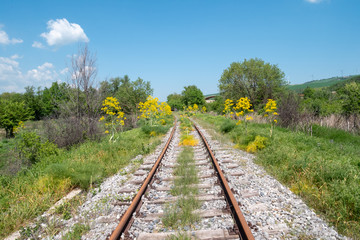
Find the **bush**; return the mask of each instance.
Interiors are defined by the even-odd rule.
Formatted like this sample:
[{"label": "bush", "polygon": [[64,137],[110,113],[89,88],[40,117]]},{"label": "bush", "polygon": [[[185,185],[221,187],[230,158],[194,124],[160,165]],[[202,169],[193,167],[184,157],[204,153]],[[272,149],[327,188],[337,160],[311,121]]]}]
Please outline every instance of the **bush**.
[{"label": "bush", "polygon": [[19,154],[20,159],[25,160],[23,161],[28,161],[33,164],[38,161],[43,157],[46,157],[58,153],[58,150],[56,146],[48,141],[43,141],[34,131],[26,132],[24,131],[19,133],[17,137],[17,142],[16,147]]},{"label": "bush", "polygon": [[246,151],[252,153],[258,152],[257,151],[265,148],[268,143],[268,138],[264,137],[257,135],[259,136],[256,136],[254,141],[250,142],[246,148]]},{"label": "bush", "polygon": [[236,127],[236,123],[234,121],[227,119],[223,122],[223,123],[220,128],[221,132],[225,133],[229,133],[230,132]]},{"label": "bush", "polygon": [[296,93],[290,92],[286,92],[282,97],[279,106],[278,111],[280,119],[280,125],[283,127],[296,127],[300,120],[300,113],[299,106],[300,102],[299,98]]},{"label": "bush", "polygon": [[83,142],[89,139],[94,140],[98,140],[100,137],[103,131],[100,129],[99,124],[97,119],[83,118],[85,119],[78,119],[74,117],[65,118],[48,120],[44,122],[45,133],[48,139],[52,142],[56,144],[59,148],[65,147],[69,149],[72,146]]},{"label": "bush", "polygon": [[141,128],[142,130],[146,135],[155,136],[166,134],[170,127],[161,125],[156,126],[144,125]]}]

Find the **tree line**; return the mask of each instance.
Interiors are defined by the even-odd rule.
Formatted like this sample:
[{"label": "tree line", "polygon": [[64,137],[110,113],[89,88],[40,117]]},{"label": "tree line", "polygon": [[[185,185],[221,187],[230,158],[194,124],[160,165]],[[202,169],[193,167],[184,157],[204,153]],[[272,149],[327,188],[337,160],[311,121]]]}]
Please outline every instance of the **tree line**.
[{"label": "tree line", "polygon": [[98,120],[101,114],[101,102],[108,97],[116,97],[122,107],[124,112],[128,116],[127,126],[134,126],[139,111],[136,104],[146,101],[146,98],[153,93],[150,83],[139,78],[133,82],[128,76],[111,78],[111,79],[100,82],[99,86],[94,85],[97,73],[96,58],[86,46],[79,49],[78,54],[73,57],[71,61],[71,69],[69,75],[69,81],[60,83],[54,81],[50,87],[38,88],[31,86],[26,87],[24,93],[2,93],[0,96],[0,127],[6,130],[6,137],[10,138],[14,136],[14,131],[20,122],[31,120],[44,120],[44,128],[50,141],[57,143],[58,146],[70,146],[88,139],[96,138],[102,132],[99,128]]},{"label": "tree line", "polygon": [[181,94],[170,94],[168,97],[168,103],[174,109],[181,109],[192,104],[205,105],[208,110],[222,115],[224,108],[225,100],[229,99],[235,102],[241,98],[247,97],[253,105],[252,109],[261,114],[268,99],[275,99],[279,104],[278,108],[280,124],[285,127],[290,127],[295,128],[300,125],[305,126],[320,121],[324,118],[333,115],[338,123],[344,119],[347,123],[347,130],[358,132],[360,129],[359,117],[360,113],[360,75],[351,78],[344,82],[339,83],[330,87],[315,89],[307,87],[301,94],[299,94],[289,89],[285,80],[285,74],[277,65],[264,62],[263,60],[257,58],[231,63],[229,67],[223,71],[218,85],[220,93],[212,103],[205,103],[202,92],[195,86],[186,86]]}]

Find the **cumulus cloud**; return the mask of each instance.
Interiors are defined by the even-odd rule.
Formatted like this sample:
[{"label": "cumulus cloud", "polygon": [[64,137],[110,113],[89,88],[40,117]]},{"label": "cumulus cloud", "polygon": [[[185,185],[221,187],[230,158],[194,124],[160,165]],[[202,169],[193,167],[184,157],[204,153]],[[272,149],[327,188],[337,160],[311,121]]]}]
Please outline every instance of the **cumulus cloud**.
[{"label": "cumulus cloud", "polygon": [[[9,44],[14,44],[21,43],[24,41],[21,39],[16,39],[14,38],[10,39],[8,35],[5,31],[1,30],[0,31],[0,44],[8,45]],[[2,26],[1,24],[0,28],[0,30]]]},{"label": "cumulus cloud", "polygon": [[54,81],[58,78],[59,75],[58,74],[54,69],[54,68],[53,64],[46,62],[45,63],[41,65],[34,69],[28,71],[26,75],[26,79],[36,83],[36,82],[45,83],[50,83]]},{"label": "cumulus cloud", "polygon": [[305,0],[306,2],[313,3],[319,3],[323,1],[321,0]]},{"label": "cumulus cloud", "polygon": [[36,48],[40,48],[40,49],[44,48],[44,45],[40,42],[34,41],[32,45],[32,47]]},{"label": "cumulus cloud", "polygon": [[18,92],[22,92],[26,86],[33,86],[37,87],[40,86],[44,87],[48,87],[55,81],[60,81],[59,74],[55,67],[52,63],[47,62],[33,69],[24,72],[21,70],[19,62],[15,60],[21,58],[17,55],[13,55],[13,56],[9,58],[5,57],[0,57],[0,91],[6,91],[10,92],[14,91]]},{"label": "cumulus cloud", "polygon": [[64,18],[62,19],[51,20],[47,22],[47,27],[49,31],[50,32],[43,33],[42,32],[41,37],[45,38],[49,46],[59,46],[69,44],[75,42],[81,41],[82,42],[88,42],[89,40],[81,26],[75,23],[69,23],[67,19]]}]

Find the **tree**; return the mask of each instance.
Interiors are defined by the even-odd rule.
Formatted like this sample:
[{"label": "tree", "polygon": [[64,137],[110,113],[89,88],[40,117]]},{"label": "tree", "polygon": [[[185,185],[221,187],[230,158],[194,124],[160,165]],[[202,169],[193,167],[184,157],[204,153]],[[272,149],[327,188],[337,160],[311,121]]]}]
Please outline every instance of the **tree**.
[{"label": "tree", "polygon": [[35,89],[33,86],[27,86],[29,87],[25,87],[25,90],[24,97],[26,105],[34,112],[34,119],[36,120],[40,120],[46,113],[44,112],[44,108],[42,100],[42,92],[39,88],[36,94]]},{"label": "tree", "polygon": [[172,110],[178,109],[176,110],[182,110],[184,106],[182,99],[182,95],[175,93],[168,95],[167,98],[167,102],[170,106]]},{"label": "tree", "polygon": [[72,89],[71,87],[69,95],[72,106],[67,105],[72,108],[69,112],[75,113],[76,118],[80,120],[83,116],[88,120],[96,118],[97,119],[100,113],[101,100],[97,91],[93,86],[95,80],[97,75],[96,56],[91,53],[86,45],[79,49],[78,54],[73,56],[71,62],[70,78]]},{"label": "tree", "polygon": [[[59,112],[58,117],[55,121],[49,119],[45,124],[48,139],[55,143],[60,147],[68,147],[82,142],[88,139],[96,139],[102,132],[99,127],[98,120],[100,116],[101,106],[101,97],[98,90],[93,86],[97,75],[96,56],[91,53],[86,45],[78,49],[78,54],[73,56],[71,60],[71,67],[69,71],[68,85],[56,84],[53,89],[49,89],[49,93],[55,92],[53,93],[59,94],[54,98],[47,96],[47,100],[50,101],[55,100],[57,106],[53,110]],[[58,106],[58,111],[56,109]]]},{"label": "tree", "polygon": [[201,106],[205,104],[205,101],[204,96],[201,90],[194,85],[189,85],[191,86],[184,87],[184,89],[182,92],[182,96],[183,104],[186,106],[196,104]]},{"label": "tree", "polygon": [[21,121],[25,121],[33,118],[33,111],[31,111],[31,109],[26,106],[24,102],[6,101],[0,101],[0,127],[5,129],[6,133],[6,137],[9,138],[14,137],[14,127],[17,127]]},{"label": "tree", "polygon": [[105,81],[101,82],[100,92],[103,92],[105,97],[110,97],[115,96],[118,100],[120,105],[125,113],[129,115],[132,114],[137,114],[138,110],[138,102],[145,102],[147,97],[153,93],[153,89],[151,87],[150,82],[144,80],[139,78],[135,81],[131,81],[129,77],[126,75],[122,78],[117,77],[109,80],[111,81]]},{"label": "tree", "polygon": [[219,87],[221,94],[226,99],[236,100],[242,97],[248,97],[254,105],[265,104],[268,99],[276,98],[282,91],[285,84],[284,78],[284,74],[276,65],[272,65],[269,63],[265,63],[263,60],[255,58],[256,59],[245,60],[242,62],[233,62],[228,69],[225,69],[219,81]]},{"label": "tree", "polygon": [[60,107],[60,105],[64,104],[64,103],[69,101],[69,91],[70,87],[68,84],[64,83],[53,82],[51,87],[49,88],[45,88],[42,92],[42,100],[44,109],[43,109],[45,117],[46,116],[57,115]]},{"label": "tree", "polygon": [[352,114],[353,118],[353,126],[354,128],[358,128],[358,117],[360,113],[360,84],[355,82],[351,82],[351,83],[345,85],[345,87],[340,91],[343,95],[344,100],[343,101],[343,105],[342,107],[344,115],[349,119]]},{"label": "tree", "polygon": [[305,88],[303,92],[304,96],[304,99],[313,98],[315,93],[315,90],[312,88],[308,86],[308,87]]}]

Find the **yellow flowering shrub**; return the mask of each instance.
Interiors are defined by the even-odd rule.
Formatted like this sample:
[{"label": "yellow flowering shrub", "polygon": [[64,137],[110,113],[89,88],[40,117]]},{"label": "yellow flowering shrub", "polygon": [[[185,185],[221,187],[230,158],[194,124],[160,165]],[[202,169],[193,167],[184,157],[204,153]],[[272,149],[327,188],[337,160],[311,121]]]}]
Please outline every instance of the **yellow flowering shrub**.
[{"label": "yellow flowering shrub", "polygon": [[206,113],[207,111],[206,107],[204,105],[201,110],[202,113]]},{"label": "yellow flowering shrub", "polygon": [[191,116],[195,114],[199,111],[199,106],[196,104],[192,105],[189,105],[186,109],[184,106],[185,114],[190,117]]},{"label": "yellow flowering shrub", "polygon": [[121,128],[124,124],[124,120],[127,118],[124,116],[124,112],[121,111],[121,106],[120,108],[119,103],[115,97],[108,97],[103,101],[101,110],[105,113],[104,114],[99,120],[101,122],[105,122],[106,134],[110,134],[111,133],[110,141],[113,140],[115,141],[117,139],[113,139],[115,134],[118,130],[118,128],[123,129]]},{"label": "yellow flowering shrub", "polygon": [[16,133],[23,129],[25,129],[25,126],[23,121],[20,121],[18,125],[18,126],[13,128],[13,132]]},{"label": "yellow flowering shrub", "polygon": [[268,118],[268,120],[271,126],[270,131],[270,137],[272,137],[273,129],[275,123],[277,123],[276,115],[277,117],[278,113],[276,111],[277,109],[277,105],[276,101],[272,99],[268,99],[268,101],[264,109],[265,109],[265,112],[264,117]]},{"label": "yellow flowering shrub", "polygon": [[166,117],[172,114],[171,107],[165,102],[160,102],[158,98],[154,98],[153,96],[148,96],[147,100],[143,103],[144,102],[140,102],[138,107],[140,110],[140,115],[138,118],[144,119],[149,122],[151,126],[156,125],[159,123],[164,125],[165,123],[166,125],[165,117]]},{"label": "yellow flowering shrub", "polygon": [[223,113],[224,111],[224,116],[229,118],[230,117],[233,115],[232,108],[232,107],[234,104],[232,100],[230,99],[226,99],[224,104],[224,108]]},{"label": "yellow flowering shrub", "polygon": [[197,139],[196,138],[195,140],[193,135],[183,135],[181,138],[181,140],[179,144],[181,146],[195,146],[199,143]]},{"label": "yellow flowering shrub", "polygon": [[253,117],[249,115],[249,114],[253,112],[253,109],[250,109],[252,105],[247,97],[243,98],[240,98],[237,102],[235,106],[233,107],[236,117],[237,115],[238,120],[236,124],[237,125],[241,124],[243,121],[245,124],[245,131],[247,134],[247,123],[252,120],[253,120]]},{"label": "yellow flowering shrub", "polygon": [[264,149],[266,146],[267,140],[269,140],[265,137],[260,136],[256,136],[254,141],[250,142],[246,148],[246,151],[251,153],[255,153],[258,150]]}]

